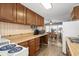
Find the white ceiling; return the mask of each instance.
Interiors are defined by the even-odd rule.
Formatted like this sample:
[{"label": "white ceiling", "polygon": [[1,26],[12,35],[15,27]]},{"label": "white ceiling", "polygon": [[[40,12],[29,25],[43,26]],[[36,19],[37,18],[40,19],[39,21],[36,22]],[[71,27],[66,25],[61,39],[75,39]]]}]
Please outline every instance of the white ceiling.
[{"label": "white ceiling", "polygon": [[45,19],[48,23],[48,20],[52,20],[54,22],[61,22],[70,20],[70,15],[73,7],[77,5],[79,5],[78,3],[52,3],[52,8],[48,10],[44,8],[41,4],[42,3],[22,3],[22,4],[31,9],[42,16],[46,18]]}]

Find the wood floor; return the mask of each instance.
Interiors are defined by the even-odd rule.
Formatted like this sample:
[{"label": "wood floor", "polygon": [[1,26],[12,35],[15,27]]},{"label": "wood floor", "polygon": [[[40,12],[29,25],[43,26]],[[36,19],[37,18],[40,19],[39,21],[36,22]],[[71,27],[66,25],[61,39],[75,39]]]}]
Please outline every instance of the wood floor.
[{"label": "wood floor", "polygon": [[36,56],[65,56],[62,52],[62,50],[61,43],[58,41],[55,42],[51,40],[49,40],[48,45],[46,45],[42,46],[42,47],[39,52],[38,52]]}]

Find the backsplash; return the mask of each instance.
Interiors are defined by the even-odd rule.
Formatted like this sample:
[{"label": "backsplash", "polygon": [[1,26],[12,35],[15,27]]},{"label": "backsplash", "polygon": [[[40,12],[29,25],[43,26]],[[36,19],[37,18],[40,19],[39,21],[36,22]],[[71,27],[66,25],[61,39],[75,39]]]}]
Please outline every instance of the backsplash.
[{"label": "backsplash", "polygon": [[24,33],[33,33],[33,30],[29,27],[31,26],[25,25],[16,24],[10,23],[0,22],[0,35],[2,36],[7,35],[11,35]]},{"label": "backsplash", "polygon": [[[0,23],[0,34],[1,36],[12,35],[18,34],[29,33],[33,33],[33,29],[30,29],[32,28],[28,25],[24,25],[11,23],[1,22]],[[45,27],[38,27],[38,29],[43,29]]]}]

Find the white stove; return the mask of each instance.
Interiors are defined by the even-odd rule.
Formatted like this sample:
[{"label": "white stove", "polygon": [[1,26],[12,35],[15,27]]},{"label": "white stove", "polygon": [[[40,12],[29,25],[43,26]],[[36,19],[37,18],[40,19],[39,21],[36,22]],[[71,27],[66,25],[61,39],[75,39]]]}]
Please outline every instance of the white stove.
[{"label": "white stove", "polygon": [[1,39],[0,37],[0,46],[5,45],[10,43],[10,40],[3,38]]},{"label": "white stove", "polygon": [[28,48],[26,48],[22,46],[18,45],[14,43],[10,43],[10,41],[6,39],[0,39],[0,56],[28,56]]}]

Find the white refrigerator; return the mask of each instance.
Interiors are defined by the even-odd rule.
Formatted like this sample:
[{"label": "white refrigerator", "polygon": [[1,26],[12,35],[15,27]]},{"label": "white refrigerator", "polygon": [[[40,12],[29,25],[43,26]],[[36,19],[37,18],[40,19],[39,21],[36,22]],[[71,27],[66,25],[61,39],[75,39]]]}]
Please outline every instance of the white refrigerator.
[{"label": "white refrigerator", "polygon": [[62,40],[62,52],[66,54],[66,37],[75,37],[79,35],[79,21],[71,21],[67,22],[63,22],[63,23],[62,29],[63,27],[62,35],[63,33]]}]

